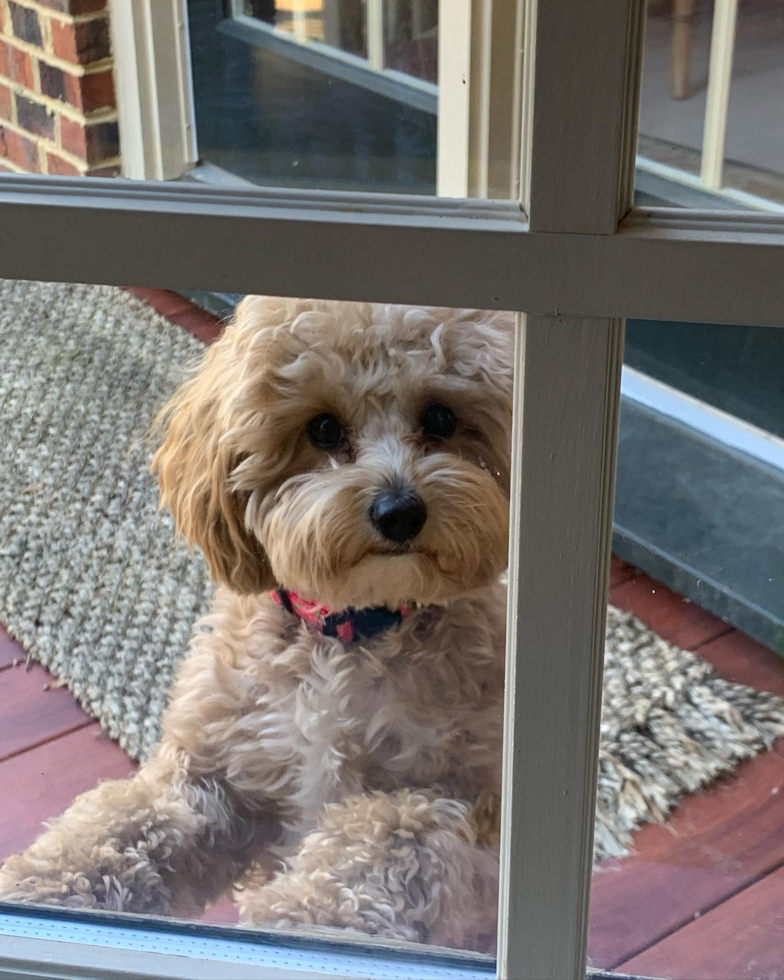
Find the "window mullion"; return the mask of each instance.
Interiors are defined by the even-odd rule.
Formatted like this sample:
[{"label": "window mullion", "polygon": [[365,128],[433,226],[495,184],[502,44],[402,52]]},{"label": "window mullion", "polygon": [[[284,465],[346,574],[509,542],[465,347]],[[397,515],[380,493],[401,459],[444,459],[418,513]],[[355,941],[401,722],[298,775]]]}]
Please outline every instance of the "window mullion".
[{"label": "window mullion", "polygon": [[[508,638],[499,931],[499,977],[503,980],[554,980],[585,975],[604,645],[624,320],[530,315],[521,319],[517,345]],[[531,0],[527,14],[523,101],[523,204],[533,230],[554,238],[568,235],[614,237],[619,219],[630,209],[642,43],[643,3],[612,0]],[[572,278],[586,273],[577,265],[567,269]]]}]

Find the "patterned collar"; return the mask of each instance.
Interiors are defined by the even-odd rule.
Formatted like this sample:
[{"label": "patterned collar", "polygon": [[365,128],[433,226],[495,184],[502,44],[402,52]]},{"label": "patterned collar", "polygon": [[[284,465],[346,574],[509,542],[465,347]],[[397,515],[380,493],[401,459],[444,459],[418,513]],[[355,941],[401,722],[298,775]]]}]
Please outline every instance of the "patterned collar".
[{"label": "patterned collar", "polygon": [[337,638],[346,645],[361,639],[367,639],[392,629],[398,628],[404,619],[416,608],[414,604],[410,604],[393,611],[382,606],[359,609],[350,608],[340,611],[336,611],[315,601],[304,599],[296,592],[279,588],[271,592],[272,598],[280,607],[314,627],[326,636]]}]

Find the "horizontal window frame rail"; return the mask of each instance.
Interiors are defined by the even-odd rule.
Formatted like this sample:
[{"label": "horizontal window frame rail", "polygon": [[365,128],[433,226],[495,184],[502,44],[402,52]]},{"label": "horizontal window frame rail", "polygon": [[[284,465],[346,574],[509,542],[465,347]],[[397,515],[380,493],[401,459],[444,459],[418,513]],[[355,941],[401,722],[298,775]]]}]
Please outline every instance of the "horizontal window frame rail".
[{"label": "horizontal window frame rail", "polygon": [[[518,202],[443,199],[393,195],[271,189],[258,191],[100,179],[5,176],[0,179],[0,225],[5,230],[0,248],[0,277],[290,295],[513,310],[547,315],[639,318],[775,326],[784,325],[784,217],[776,214],[698,211],[670,208],[633,209],[612,235],[529,231]],[[755,290],[747,290],[749,261],[755,265]]]}]

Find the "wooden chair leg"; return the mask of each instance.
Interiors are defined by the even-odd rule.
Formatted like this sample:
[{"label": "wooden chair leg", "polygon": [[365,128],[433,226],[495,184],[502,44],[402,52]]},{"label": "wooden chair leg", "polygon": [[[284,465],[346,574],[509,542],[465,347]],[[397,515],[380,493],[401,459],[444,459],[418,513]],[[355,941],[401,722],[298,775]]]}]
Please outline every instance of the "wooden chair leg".
[{"label": "wooden chair leg", "polygon": [[672,60],[671,64],[672,78],[672,94],[674,99],[683,99],[688,96],[690,88],[690,64],[692,19],[694,7],[694,0],[673,0]]}]

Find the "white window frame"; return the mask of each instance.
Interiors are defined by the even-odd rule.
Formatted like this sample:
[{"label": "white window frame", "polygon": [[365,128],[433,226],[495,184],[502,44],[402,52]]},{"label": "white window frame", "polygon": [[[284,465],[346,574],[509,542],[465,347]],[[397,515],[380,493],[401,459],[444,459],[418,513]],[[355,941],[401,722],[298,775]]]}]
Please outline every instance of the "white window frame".
[{"label": "white window frame", "polygon": [[112,36],[121,146],[122,175],[128,178],[164,181],[182,177],[196,164],[198,157],[186,2],[182,0],[110,0],[110,21]]},{"label": "white window frame", "polygon": [[[137,183],[118,180],[9,176],[0,178],[0,276],[8,277],[439,304],[521,311],[516,358],[513,490],[498,975],[501,980],[553,980],[584,976],[598,746],[604,618],[607,590],[624,316],[779,326],[784,308],[784,217],[774,215],[631,208],[644,10],[643,0],[529,0],[525,12],[525,57],[519,82],[522,162],[519,200],[508,202]],[[39,919],[37,939],[0,924],[0,976],[85,976],[96,940],[52,936],[68,918]],[[219,975],[198,952],[198,927],[190,929],[197,952],[160,931],[166,952],[140,951],[142,928],[123,920],[133,953],[116,954],[102,976],[250,976],[247,957],[221,958]],[[318,975],[321,967],[265,967],[265,978]],[[348,972],[334,964],[329,976],[374,976],[374,961]],[[219,939],[256,954],[262,943]],[[109,935],[97,917],[83,928]],[[412,960],[411,977],[422,977],[420,961]],[[473,972],[488,975],[478,960]]]}]

